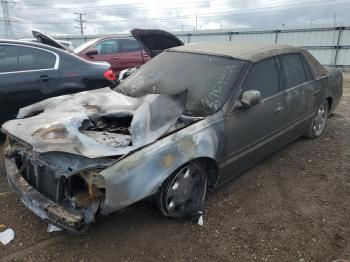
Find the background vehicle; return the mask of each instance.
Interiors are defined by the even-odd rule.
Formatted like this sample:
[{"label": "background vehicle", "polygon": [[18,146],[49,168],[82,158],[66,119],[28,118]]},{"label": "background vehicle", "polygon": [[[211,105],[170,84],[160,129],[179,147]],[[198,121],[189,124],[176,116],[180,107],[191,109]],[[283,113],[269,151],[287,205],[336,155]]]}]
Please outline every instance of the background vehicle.
[{"label": "background vehicle", "polygon": [[105,38],[100,38],[89,41],[74,49],[74,53],[79,56],[85,59],[92,61],[105,61],[111,64],[112,69],[117,76],[122,70],[133,67],[137,67],[147,62],[150,58],[141,47],[137,41],[133,38],[126,38],[104,37]]},{"label": "background vehicle", "polygon": [[43,44],[8,40],[10,41],[0,41],[0,122],[15,117],[19,108],[29,105],[49,97],[72,93],[105,87],[114,85],[115,76],[111,70],[109,63],[93,63],[82,59],[67,52]]}]

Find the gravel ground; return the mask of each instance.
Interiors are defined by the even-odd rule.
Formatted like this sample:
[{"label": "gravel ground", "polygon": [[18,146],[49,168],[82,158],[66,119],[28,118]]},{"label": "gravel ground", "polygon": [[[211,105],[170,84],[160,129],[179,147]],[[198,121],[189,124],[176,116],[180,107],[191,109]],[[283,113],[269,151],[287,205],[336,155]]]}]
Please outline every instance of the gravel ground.
[{"label": "gravel ground", "polygon": [[324,134],[318,140],[299,139],[256,166],[221,189],[210,195],[205,213],[203,226],[184,221],[162,218],[154,207],[147,202],[139,203],[117,214],[100,218],[87,234],[78,236],[62,232],[46,233],[47,223],[43,222],[22,205],[8,187],[2,160],[0,168],[0,231],[11,226],[16,232],[15,240],[5,246],[0,246],[0,261],[98,261],[103,260],[126,261],[315,261],[332,261],[350,258],[350,74],[345,74],[344,96],[333,117],[329,120]]}]

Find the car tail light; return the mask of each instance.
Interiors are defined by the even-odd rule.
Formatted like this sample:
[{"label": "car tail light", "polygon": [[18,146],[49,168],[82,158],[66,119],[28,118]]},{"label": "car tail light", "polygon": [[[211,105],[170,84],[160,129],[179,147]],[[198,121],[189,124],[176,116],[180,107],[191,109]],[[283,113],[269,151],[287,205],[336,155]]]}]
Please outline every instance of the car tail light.
[{"label": "car tail light", "polygon": [[114,72],[110,69],[105,72],[104,73],[104,77],[109,80],[112,81],[116,81],[116,76]]}]

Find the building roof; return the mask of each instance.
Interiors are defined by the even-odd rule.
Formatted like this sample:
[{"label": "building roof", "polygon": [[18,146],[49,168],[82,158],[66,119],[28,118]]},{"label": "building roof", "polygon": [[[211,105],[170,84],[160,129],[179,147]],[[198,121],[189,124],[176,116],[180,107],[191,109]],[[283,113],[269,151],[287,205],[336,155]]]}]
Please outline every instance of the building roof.
[{"label": "building roof", "polygon": [[303,49],[296,47],[288,45],[266,44],[246,42],[230,42],[216,42],[198,43],[188,44],[181,46],[175,47],[168,50],[170,51],[187,52],[194,53],[198,53],[207,54],[230,57],[232,58],[256,62],[272,56],[288,53],[297,53],[303,52]]}]

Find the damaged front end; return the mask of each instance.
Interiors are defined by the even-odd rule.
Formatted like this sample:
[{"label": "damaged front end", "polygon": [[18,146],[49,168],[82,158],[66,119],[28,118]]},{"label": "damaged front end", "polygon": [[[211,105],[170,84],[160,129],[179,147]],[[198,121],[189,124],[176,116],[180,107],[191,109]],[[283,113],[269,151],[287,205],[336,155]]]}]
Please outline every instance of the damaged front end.
[{"label": "damaged front end", "polygon": [[102,170],[116,160],[111,158],[91,159],[83,157],[58,153],[53,153],[39,154],[32,151],[26,146],[8,138],[6,142],[5,151],[5,164],[9,183],[12,188],[20,198],[23,203],[33,212],[41,218],[61,228],[74,232],[82,231],[89,225],[95,221],[95,214],[101,206],[105,198],[105,191],[106,185],[103,177],[99,174],[99,170]]},{"label": "damaged front end", "polygon": [[120,158],[156,141],[164,135],[186,125],[191,121],[179,121],[184,103],[183,96],[152,95],[141,98],[130,98],[109,89],[102,89],[77,94],[48,99],[20,110],[18,119],[8,121],[2,126],[2,130],[7,136],[5,151],[5,164],[9,183],[25,205],[38,216],[61,228],[75,232],[83,230],[95,220],[96,213],[103,208],[105,202],[107,185],[105,179],[100,173],[117,162]]}]

